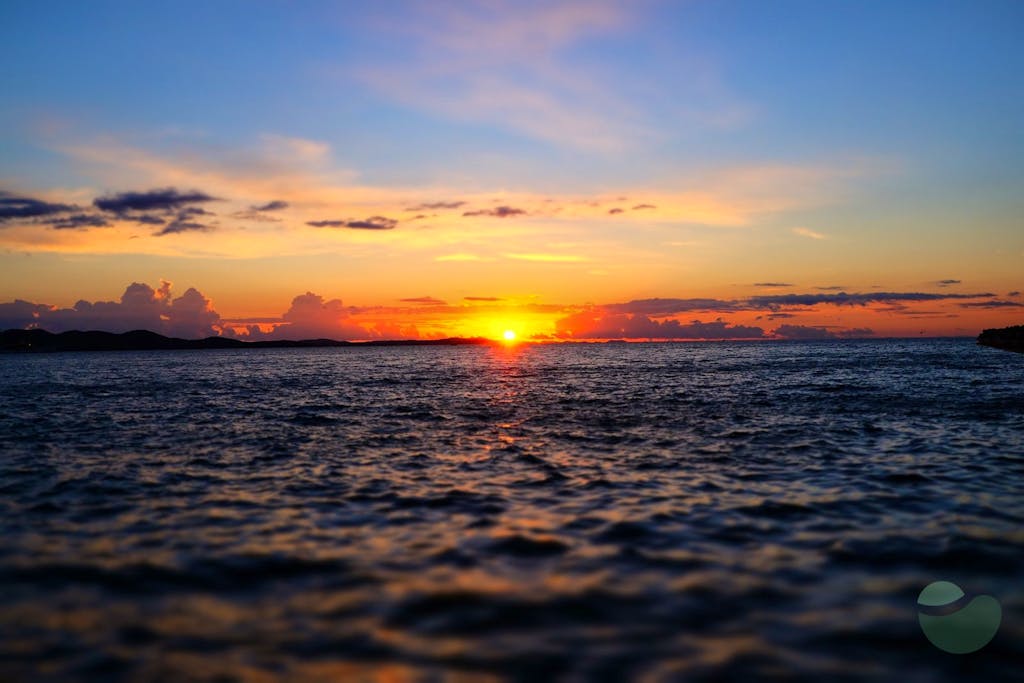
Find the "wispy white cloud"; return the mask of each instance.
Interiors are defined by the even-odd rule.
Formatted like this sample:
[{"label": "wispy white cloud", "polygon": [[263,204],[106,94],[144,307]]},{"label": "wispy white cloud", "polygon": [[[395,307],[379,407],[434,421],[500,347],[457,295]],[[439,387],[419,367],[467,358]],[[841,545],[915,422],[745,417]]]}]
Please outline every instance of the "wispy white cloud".
[{"label": "wispy white cloud", "polygon": [[504,255],[509,259],[541,262],[562,263],[576,263],[590,260],[588,257],[580,255],[547,253],[509,253]]},{"label": "wispy white cloud", "polygon": [[399,24],[381,19],[375,26],[382,34],[410,42],[411,50],[389,63],[354,69],[356,78],[394,101],[450,119],[495,126],[554,144],[594,150],[620,150],[626,140],[646,135],[642,114],[624,98],[614,95],[620,88],[610,75],[571,62],[566,53],[590,40],[610,37],[633,25],[638,4],[610,0],[543,2],[542,1],[431,3],[428,8]]},{"label": "wispy white cloud", "polygon": [[823,234],[804,227],[792,227],[792,232],[797,235],[817,240],[822,240],[827,239],[827,236]]}]

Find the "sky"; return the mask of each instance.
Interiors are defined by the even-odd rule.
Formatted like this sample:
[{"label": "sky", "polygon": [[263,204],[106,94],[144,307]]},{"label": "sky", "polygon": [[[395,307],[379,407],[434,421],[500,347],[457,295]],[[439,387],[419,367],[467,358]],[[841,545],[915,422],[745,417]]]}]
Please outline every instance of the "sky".
[{"label": "sky", "polygon": [[151,330],[186,337],[378,339],[516,334],[521,339],[732,339],[976,335],[982,328],[1024,323],[1024,45],[1024,2],[625,1],[303,2],[7,2],[0,7],[0,328]]}]

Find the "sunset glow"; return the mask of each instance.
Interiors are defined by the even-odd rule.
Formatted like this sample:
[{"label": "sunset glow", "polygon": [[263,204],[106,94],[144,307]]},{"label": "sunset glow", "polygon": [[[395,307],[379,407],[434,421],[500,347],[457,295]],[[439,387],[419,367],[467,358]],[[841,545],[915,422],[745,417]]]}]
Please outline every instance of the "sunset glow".
[{"label": "sunset glow", "polygon": [[[767,21],[772,11],[753,2],[737,15],[715,3],[570,2],[324,3],[203,6],[203,35],[182,61],[178,46],[195,38],[195,23],[174,6],[67,5],[55,27],[29,2],[3,10],[0,177],[0,325],[127,330],[144,323],[163,333],[255,339],[315,335],[346,339],[500,337],[512,323],[520,339],[551,341],[603,339],[757,339],[964,335],[1018,321],[1024,308],[1017,139],[1024,100],[1015,84],[1021,65],[1014,31],[1021,13],[1012,3],[991,11],[945,4],[884,6],[886,30],[855,7],[807,7],[790,22]],[[951,35],[959,35],[953,69],[942,52]],[[115,71],[133,87],[113,89],[104,75]]]}]

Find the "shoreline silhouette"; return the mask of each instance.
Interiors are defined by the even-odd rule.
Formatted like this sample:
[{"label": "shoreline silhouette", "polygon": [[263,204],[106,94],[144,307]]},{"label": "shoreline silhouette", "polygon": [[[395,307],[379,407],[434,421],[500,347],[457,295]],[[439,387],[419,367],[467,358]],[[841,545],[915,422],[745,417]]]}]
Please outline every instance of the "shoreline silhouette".
[{"label": "shoreline silhouette", "polygon": [[1012,327],[985,329],[978,337],[978,344],[1002,350],[1024,353],[1024,325],[1010,326]]},{"label": "shoreline silhouette", "polygon": [[121,333],[98,331],[72,331],[54,333],[39,329],[24,330],[10,329],[0,333],[0,352],[28,352],[109,351],[147,350],[190,350],[268,348],[370,347],[389,346],[448,346],[485,345],[498,343],[481,337],[467,338],[458,337],[424,340],[384,340],[348,341],[327,339],[246,341],[234,338],[213,336],[200,339],[185,339],[169,337],[145,330],[138,330]]},{"label": "shoreline silhouette", "polygon": [[[442,346],[505,346],[506,342],[482,337],[452,337],[437,339],[384,339],[360,341],[337,340],[324,338],[293,340],[284,339],[249,341],[232,337],[213,336],[197,339],[170,337],[146,330],[137,330],[121,333],[101,331],[68,331],[57,333],[36,329],[10,329],[0,332],[0,353],[42,353],[99,351],[207,350],[228,349],[363,347]],[[854,341],[830,339],[800,340],[786,339],[730,340],[710,339],[668,340],[655,339],[639,340],[614,339],[602,340],[558,340],[545,343],[595,344],[606,345],[657,342],[680,343],[733,341],[782,343],[797,342],[832,343],[838,341]],[[1020,331],[1017,337],[989,334],[1015,330],[1024,330],[1024,326],[1002,330],[985,330],[976,340],[980,344],[1013,351],[1024,350]],[[518,345],[531,345],[545,341],[521,340]],[[872,337],[855,341],[879,341],[889,337]],[[931,339],[970,339],[970,336],[958,337],[934,337]]]}]

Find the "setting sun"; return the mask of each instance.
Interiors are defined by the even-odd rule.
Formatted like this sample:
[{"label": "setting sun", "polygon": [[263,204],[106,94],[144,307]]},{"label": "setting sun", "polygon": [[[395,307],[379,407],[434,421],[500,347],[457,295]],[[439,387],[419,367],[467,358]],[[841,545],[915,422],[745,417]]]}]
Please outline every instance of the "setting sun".
[{"label": "setting sun", "polygon": [[503,334],[504,340],[510,342],[516,340],[516,333],[512,330],[505,330]]}]

